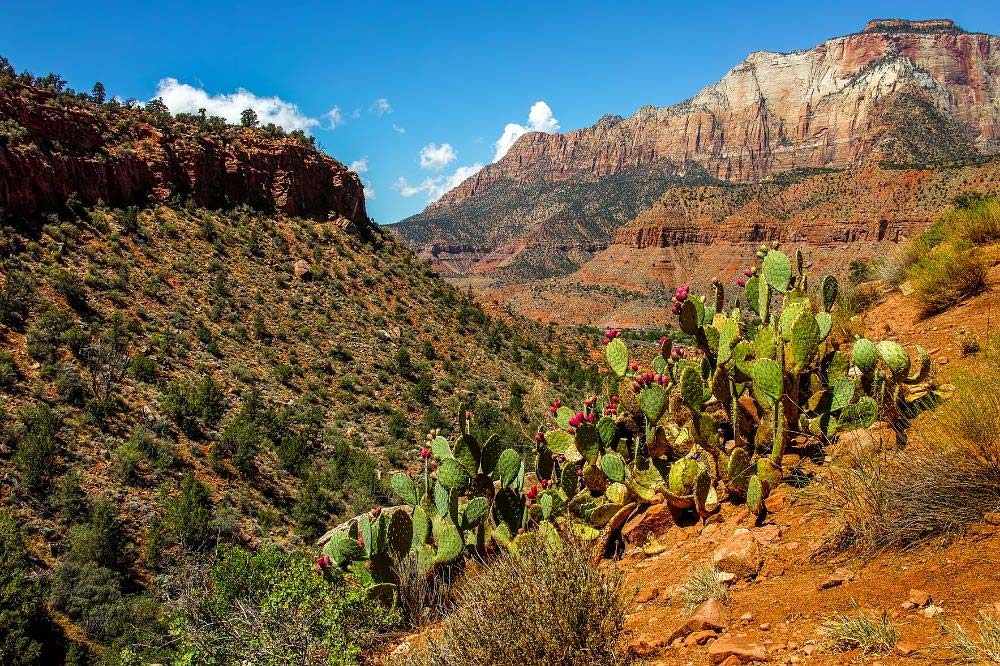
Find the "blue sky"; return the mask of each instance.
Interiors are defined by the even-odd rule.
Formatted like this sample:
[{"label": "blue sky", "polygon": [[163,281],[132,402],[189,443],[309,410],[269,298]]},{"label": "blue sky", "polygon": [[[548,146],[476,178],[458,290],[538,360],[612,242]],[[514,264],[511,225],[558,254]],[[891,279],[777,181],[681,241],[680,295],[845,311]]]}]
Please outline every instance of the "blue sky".
[{"label": "blue sky", "polygon": [[369,212],[380,223],[394,222],[417,211],[464,174],[493,160],[506,127],[508,140],[527,128],[568,130],[590,125],[605,112],[629,116],[642,104],[667,105],[691,96],[755,50],[787,51],[811,47],[827,38],[860,30],[870,17],[951,18],[969,30],[1000,34],[1000,4],[989,0],[944,1],[738,2],[550,2],[546,3],[426,2],[238,2],[65,2],[5,0],[0,4],[0,51],[19,70],[60,73],[74,88],[87,90],[98,79],[112,95],[147,100],[161,91],[178,107],[207,104],[221,114],[246,103],[261,105],[287,125],[305,127],[336,159],[366,169],[361,175],[370,191]]}]

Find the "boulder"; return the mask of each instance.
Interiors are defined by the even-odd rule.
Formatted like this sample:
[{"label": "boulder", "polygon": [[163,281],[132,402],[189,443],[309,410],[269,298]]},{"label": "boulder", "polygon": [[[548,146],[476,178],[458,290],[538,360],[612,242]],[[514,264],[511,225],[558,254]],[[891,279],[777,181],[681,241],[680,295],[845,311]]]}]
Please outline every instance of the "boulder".
[{"label": "boulder", "polygon": [[622,529],[622,536],[628,544],[641,545],[646,543],[649,537],[664,532],[674,525],[674,520],[669,507],[664,503],[651,505],[646,511],[631,518]]},{"label": "boulder", "polygon": [[678,639],[683,639],[695,632],[706,631],[719,631],[724,628],[726,620],[726,610],[718,600],[710,599],[699,605],[685,621],[672,632],[666,642],[671,644]]},{"label": "boulder", "polygon": [[834,443],[828,446],[826,450],[828,455],[834,460],[847,465],[852,464],[859,456],[897,448],[898,440],[898,433],[886,422],[877,422],[868,428],[856,430],[840,434]]},{"label": "boulder", "polygon": [[741,578],[753,578],[759,573],[764,561],[761,546],[749,529],[739,528],[724,542],[714,551],[712,558],[715,565],[720,571],[732,573]]},{"label": "boulder", "polygon": [[[709,660],[712,665],[720,664],[724,662],[731,663],[747,664],[755,662],[763,662],[767,660],[767,651],[763,645],[751,641],[744,637],[725,636],[719,639],[710,645],[708,649]],[[734,658],[739,661],[728,661]]]}]

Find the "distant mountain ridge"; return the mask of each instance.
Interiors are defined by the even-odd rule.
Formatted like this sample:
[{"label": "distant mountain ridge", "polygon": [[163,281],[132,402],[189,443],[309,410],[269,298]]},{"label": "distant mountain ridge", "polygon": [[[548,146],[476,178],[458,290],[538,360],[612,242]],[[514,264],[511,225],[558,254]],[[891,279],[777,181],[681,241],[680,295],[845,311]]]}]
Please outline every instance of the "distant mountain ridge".
[{"label": "distant mountain ridge", "polygon": [[[605,115],[593,126],[561,134],[529,133],[520,138],[503,159],[482,169],[419,214],[395,224],[394,230],[422,255],[436,258],[444,269],[460,274],[479,273],[508,280],[538,277],[581,265],[591,254],[579,248],[609,243],[614,233],[669,188],[695,179],[703,183],[755,183],[798,168],[855,169],[870,164],[918,166],[971,161],[998,153],[1000,143],[1000,37],[964,31],[949,20],[914,21],[879,19],[870,21],[862,32],[831,39],[811,49],[786,54],[757,51],[691,99],[667,108],[644,106],[628,119]],[[601,182],[604,205],[594,206],[592,193]],[[543,250],[556,245],[570,249],[556,251],[557,258]]]}]

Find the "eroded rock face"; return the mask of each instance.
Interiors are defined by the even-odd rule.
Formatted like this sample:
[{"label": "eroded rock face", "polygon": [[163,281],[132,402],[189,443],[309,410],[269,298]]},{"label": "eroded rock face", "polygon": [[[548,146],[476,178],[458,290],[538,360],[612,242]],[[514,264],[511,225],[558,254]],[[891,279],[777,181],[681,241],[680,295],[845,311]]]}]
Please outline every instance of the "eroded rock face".
[{"label": "eroded rock face", "polygon": [[189,196],[201,207],[217,207],[246,204],[256,208],[300,216],[327,216],[345,218],[357,225],[368,225],[361,180],[340,162],[289,137],[269,138],[248,129],[232,130],[232,137],[209,133],[163,131],[142,121],[136,112],[126,109],[97,111],[92,105],[67,104],[50,92],[14,83],[0,90],[0,122],[17,129],[18,138],[0,140],[0,208],[26,215],[60,208],[72,192],[87,206],[100,200],[113,207],[169,201],[174,195]]},{"label": "eroded rock face", "polygon": [[[788,53],[756,52],[689,100],[671,107],[644,107],[628,118],[605,116],[592,126],[563,134],[529,133],[520,138],[504,158],[475,174],[422,212],[394,227],[399,235],[446,274],[484,274],[507,283],[571,273],[609,246],[668,247],[781,240],[817,245],[889,243],[924,227],[938,210],[912,195],[916,177],[899,169],[886,176],[861,181],[878,201],[863,215],[852,214],[862,206],[825,206],[821,194],[779,181],[790,171],[842,169],[853,175],[882,163],[896,166],[964,162],[1000,151],[1000,37],[962,31],[947,21],[911,22],[889,19],[872,21],[863,32],[831,39],[809,50]],[[731,210],[721,216],[702,217],[687,210],[663,210],[661,204],[675,191],[698,186],[717,187]],[[780,189],[774,210],[738,189],[729,189],[732,183]],[[887,180],[902,202],[880,189]],[[796,196],[808,204],[796,212]],[[622,210],[625,202],[640,210]]]},{"label": "eroded rock face", "polygon": [[878,144],[879,114],[895,95],[906,93],[921,96],[937,110],[956,121],[964,135],[982,152],[995,152],[1000,131],[996,103],[1000,98],[1000,36],[962,32],[948,22],[871,22],[865,32],[831,39],[809,50],[785,54],[762,51],[752,53],[720,80],[679,105],[662,108],[645,106],[628,119],[605,117],[593,126],[564,134],[527,133],[498,163],[490,165],[432,204],[432,208],[449,206],[486,190],[497,180],[563,180],[583,171],[598,175],[614,174],[625,166],[664,158],[677,163],[695,162],[705,166],[711,175],[725,180],[754,181],[794,167],[850,167],[883,148]]}]

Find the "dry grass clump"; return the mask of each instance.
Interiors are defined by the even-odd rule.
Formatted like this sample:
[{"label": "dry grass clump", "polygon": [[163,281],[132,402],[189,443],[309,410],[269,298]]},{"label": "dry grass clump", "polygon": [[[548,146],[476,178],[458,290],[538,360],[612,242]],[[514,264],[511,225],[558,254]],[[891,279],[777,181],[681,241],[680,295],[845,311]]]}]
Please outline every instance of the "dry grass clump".
[{"label": "dry grass clump", "polygon": [[720,581],[719,572],[712,563],[704,563],[694,569],[690,576],[680,589],[680,594],[683,605],[685,611],[690,611],[702,603],[714,598],[724,604],[728,603],[729,595],[728,589],[724,583]]},{"label": "dry grass clump", "polygon": [[976,622],[978,629],[978,636],[974,637],[967,633],[963,627],[957,622],[950,626],[942,622],[942,627],[951,639],[950,649],[956,653],[963,661],[975,663],[987,663],[1000,664],[1000,621],[983,610]]},{"label": "dry grass clump", "polygon": [[845,652],[859,649],[865,653],[877,653],[890,652],[894,647],[898,639],[898,634],[885,613],[880,616],[859,611],[853,616],[842,613],[826,620],[821,624],[820,631],[828,650],[835,652]]},{"label": "dry grass clump", "polygon": [[418,628],[440,620],[451,607],[451,590],[461,575],[461,570],[457,567],[439,567],[429,572],[419,566],[415,552],[411,550],[406,557],[395,563],[393,569],[399,580],[397,587],[397,607],[405,624],[411,628]]},{"label": "dry grass clump", "polygon": [[954,229],[956,234],[974,245],[984,245],[1000,241],[1000,202],[992,197],[988,198],[978,198],[968,202],[963,206],[952,210],[944,216],[943,221],[945,225]]},{"label": "dry grass clump", "polygon": [[522,666],[526,664],[559,664],[563,666],[618,666],[628,663],[627,653],[620,641],[629,604],[622,575],[616,568],[596,566],[586,545],[565,534],[562,546],[556,547],[540,541],[530,542],[521,548],[519,557],[505,553],[455,587],[455,609],[444,620],[440,637],[430,639],[426,650],[414,656],[410,663],[424,666]]},{"label": "dry grass clump", "polygon": [[862,447],[851,453],[851,465],[833,468],[806,492],[817,510],[833,518],[839,527],[832,540],[837,547],[852,547],[864,554],[871,555],[891,548],[903,548],[960,533],[987,513],[1000,509],[1000,349],[995,342],[982,356],[981,362],[955,379],[955,395],[935,409],[918,416],[909,432],[910,442],[905,450],[885,453]]},{"label": "dry grass clump", "polygon": [[966,298],[981,292],[986,288],[987,263],[976,248],[1000,241],[1000,202],[993,198],[970,194],[956,201],[956,207],[948,211],[926,232],[897,246],[875,265],[876,274],[881,281],[896,286],[907,280],[912,284],[924,315],[931,315],[945,310]]},{"label": "dry grass clump", "polygon": [[982,292],[986,288],[987,264],[977,251],[966,243],[956,240],[939,245],[922,256],[904,272],[914,288],[915,295],[920,303],[922,313],[926,316],[941,312],[957,304],[966,298]]}]

